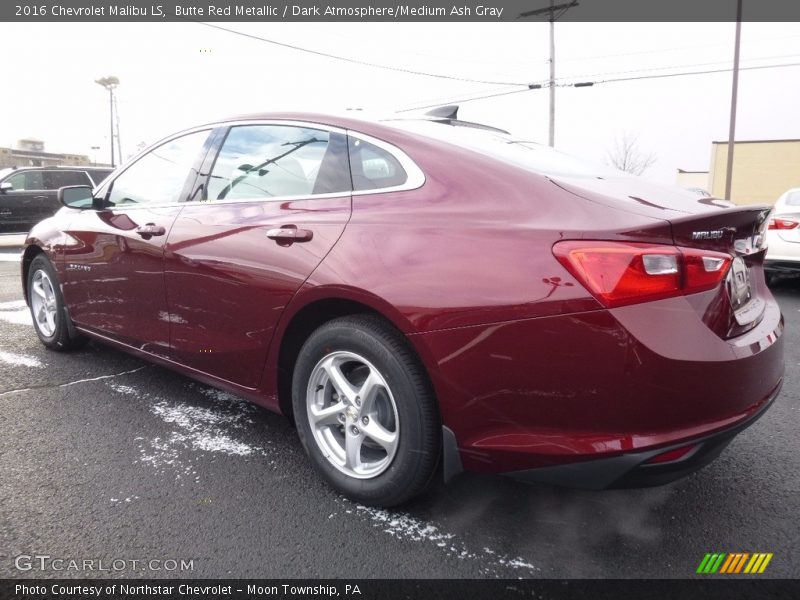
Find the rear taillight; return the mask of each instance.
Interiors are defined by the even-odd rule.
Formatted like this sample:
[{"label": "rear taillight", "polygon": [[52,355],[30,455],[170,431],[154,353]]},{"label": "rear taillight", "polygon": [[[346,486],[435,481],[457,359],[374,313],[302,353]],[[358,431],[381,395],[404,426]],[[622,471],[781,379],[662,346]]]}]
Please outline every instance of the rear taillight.
[{"label": "rear taillight", "polygon": [[724,278],[733,259],[729,254],[689,248],[641,243],[591,241],[566,241],[555,244],[553,248],[554,255],[603,305],[609,308],[699,292],[715,288]]},{"label": "rear taillight", "polygon": [[768,228],[771,230],[789,230],[797,228],[800,224],[800,221],[795,220],[786,218],[780,218],[776,217],[771,219],[770,219]]}]

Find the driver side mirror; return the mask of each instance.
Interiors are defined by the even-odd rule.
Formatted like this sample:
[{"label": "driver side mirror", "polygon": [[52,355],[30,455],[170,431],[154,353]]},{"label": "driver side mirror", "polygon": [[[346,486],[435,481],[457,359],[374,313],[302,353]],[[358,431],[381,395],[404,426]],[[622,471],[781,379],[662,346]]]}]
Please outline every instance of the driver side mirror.
[{"label": "driver side mirror", "polygon": [[0,183],[0,193],[5,194],[10,191],[13,191],[13,185],[9,182],[5,181],[7,182]]},{"label": "driver side mirror", "polygon": [[59,202],[70,208],[81,209],[93,208],[94,200],[91,187],[80,185],[78,186],[68,186],[59,188],[57,195]]}]

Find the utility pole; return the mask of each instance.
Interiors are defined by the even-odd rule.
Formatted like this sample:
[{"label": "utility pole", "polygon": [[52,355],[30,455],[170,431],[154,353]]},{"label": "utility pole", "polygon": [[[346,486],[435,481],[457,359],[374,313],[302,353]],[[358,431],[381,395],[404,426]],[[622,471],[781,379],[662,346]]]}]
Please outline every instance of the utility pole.
[{"label": "utility pole", "polygon": [[[519,15],[517,19],[549,14],[550,32],[549,86],[549,146],[553,148],[555,139],[555,36],[555,21],[571,8],[579,5],[578,1],[574,0],[556,5],[554,0],[550,0],[550,6],[546,8],[542,8],[524,12]],[[560,12],[556,16],[556,10]]]},{"label": "utility pole", "polygon": [[555,5],[554,0],[550,0],[550,16],[549,20],[550,26],[550,43],[549,80],[549,146],[554,148],[555,134],[555,41],[554,37],[555,29]]},{"label": "utility pole", "polygon": [[111,166],[115,168],[114,139],[114,90],[119,84],[119,79],[114,76],[107,76],[94,81],[99,85],[105,88],[109,93],[109,100],[110,116],[109,120],[110,126],[110,134],[111,162]]},{"label": "utility pole", "polygon": [[738,88],[739,65],[742,13],[742,0],[737,0],[737,16],[735,40],[733,74],[730,116],[729,134],[727,158],[725,189],[724,199],[731,200],[731,193],[733,169],[733,162],[735,142],[735,134]]}]

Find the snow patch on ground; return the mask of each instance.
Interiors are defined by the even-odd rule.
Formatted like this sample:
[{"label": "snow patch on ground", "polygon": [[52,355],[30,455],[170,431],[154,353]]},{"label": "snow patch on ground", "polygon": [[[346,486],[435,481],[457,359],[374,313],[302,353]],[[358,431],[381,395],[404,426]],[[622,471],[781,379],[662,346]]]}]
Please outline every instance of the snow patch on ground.
[{"label": "snow patch on ground", "polygon": [[245,400],[229,393],[191,383],[188,387],[212,402],[209,406],[200,406],[168,400],[162,397],[141,393],[134,387],[115,383],[107,384],[115,392],[126,395],[134,395],[148,402],[150,412],[174,429],[165,437],[146,438],[141,436],[136,438],[140,454],[140,461],[153,467],[162,472],[173,471],[178,479],[189,478],[199,479],[195,464],[197,458],[191,452],[218,453],[233,456],[269,455],[264,448],[236,439],[236,431],[241,430],[253,423],[251,415],[257,409]]},{"label": "snow patch on ground", "polygon": [[22,257],[22,251],[17,251],[9,252],[5,251],[0,253],[0,262],[20,262]]},{"label": "snow patch on ground", "polygon": [[0,303],[0,320],[17,325],[26,325],[31,326],[33,323],[29,309],[24,300],[14,301]]},{"label": "snow patch on ground", "polygon": [[243,443],[233,440],[224,430],[228,427],[241,427],[241,420],[248,421],[243,413],[222,413],[205,408],[187,405],[170,403],[164,400],[152,405],[151,411],[158,416],[165,422],[177,425],[181,431],[178,435],[182,437],[181,441],[195,449],[212,452],[220,452],[233,455],[246,456],[255,452],[255,448]]},{"label": "snow patch on ground", "polygon": [[14,366],[37,367],[43,367],[44,365],[40,360],[34,357],[12,353],[0,350],[0,361]]},{"label": "snow patch on ground", "polygon": [[133,387],[115,383],[109,383],[108,386],[113,390],[119,393],[127,395],[137,395],[137,391]]},{"label": "snow patch on ground", "polygon": [[[512,570],[526,576],[540,569],[520,557],[510,557],[499,553],[487,547],[481,552],[471,550],[452,533],[442,531],[438,526],[405,513],[370,507],[355,504],[356,514],[367,517],[375,527],[380,528],[386,533],[396,538],[415,542],[433,544],[448,556],[464,560],[472,560],[480,562],[479,570],[484,576],[500,576]],[[351,509],[344,512],[352,513]]]}]

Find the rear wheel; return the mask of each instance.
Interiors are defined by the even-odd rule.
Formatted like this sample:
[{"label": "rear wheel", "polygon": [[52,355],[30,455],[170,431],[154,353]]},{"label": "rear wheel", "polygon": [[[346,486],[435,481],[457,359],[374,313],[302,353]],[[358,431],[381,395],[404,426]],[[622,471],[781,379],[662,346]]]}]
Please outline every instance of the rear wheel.
[{"label": "rear wheel", "polygon": [[441,443],[439,417],[434,397],[422,367],[403,336],[380,319],[369,316],[355,316],[336,319],[322,326],[311,335],[302,348],[295,368],[293,380],[293,408],[300,438],[315,467],[333,487],[353,500],[371,505],[388,506],[399,504],[422,492],[432,479],[438,465]]},{"label": "rear wheel", "polygon": [[44,345],[53,350],[64,351],[82,347],[89,340],[73,331],[70,326],[56,272],[49,260],[41,253],[32,261],[28,275],[28,296],[34,327],[38,336]]}]

